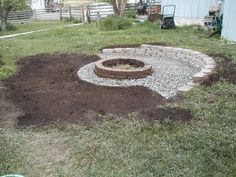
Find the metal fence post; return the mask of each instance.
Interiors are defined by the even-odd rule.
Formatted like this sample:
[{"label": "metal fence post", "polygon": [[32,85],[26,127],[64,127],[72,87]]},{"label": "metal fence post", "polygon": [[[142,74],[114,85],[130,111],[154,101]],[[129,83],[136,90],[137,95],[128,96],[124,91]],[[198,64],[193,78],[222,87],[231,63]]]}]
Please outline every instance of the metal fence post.
[{"label": "metal fence post", "polygon": [[62,21],[62,8],[60,6],[60,11],[59,9],[60,15],[60,21]]},{"label": "metal fence post", "polygon": [[37,20],[36,9],[34,9],[33,12],[34,14],[33,15],[35,20]]},{"label": "metal fence post", "polygon": [[68,9],[69,13],[69,19],[72,20],[71,7],[70,5]]},{"label": "metal fence post", "polygon": [[85,19],[84,18],[84,8],[82,4],[81,9],[81,19],[83,24],[84,22]]}]

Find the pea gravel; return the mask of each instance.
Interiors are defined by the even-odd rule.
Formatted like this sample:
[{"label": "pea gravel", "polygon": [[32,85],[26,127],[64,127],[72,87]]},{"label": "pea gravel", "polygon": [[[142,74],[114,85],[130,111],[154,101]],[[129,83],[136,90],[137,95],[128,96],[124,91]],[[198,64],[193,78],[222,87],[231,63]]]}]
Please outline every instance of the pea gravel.
[{"label": "pea gravel", "polygon": [[153,74],[145,78],[137,79],[131,79],[117,80],[105,78],[100,78],[94,73],[95,63],[90,63],[79,69],[78,73],[77,73],[80,79],[90,83],[102,86],[119,87],[142,86],[147,87],[163,96],[163,97],[168,98],[174,97],[177,93],[178,89],[183,86],[192,81],[193,75],[201,71],[201,67],[194,66],[183,60],[178,59],[173,57],[166,56],[161,58],[148,55],[133,55],[129,53],[107,53],[103,54],[99,54],[101,58],[126,58],[137,59],[142,61],[147,64],[151,64],[153,69]]}]

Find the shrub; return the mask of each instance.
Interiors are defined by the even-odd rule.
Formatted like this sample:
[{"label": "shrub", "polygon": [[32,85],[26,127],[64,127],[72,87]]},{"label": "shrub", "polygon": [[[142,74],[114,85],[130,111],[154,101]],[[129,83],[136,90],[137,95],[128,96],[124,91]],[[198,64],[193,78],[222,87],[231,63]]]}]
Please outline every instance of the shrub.
[{"label": "shrub", "polygon": [[[7,31],[16,31],[17,29],[18,28],[14,25],[8,22],[6,28]],[[2,28],[0,26],[0,31],[2,31]]]},{"label": "shrub", "polygon": [[14,25],[8,22],[7,25],[6,29],[7,27],[7,31],[16,31],[17,29],[18,28]]},{"label": "shrub", "polygon": [[102,30],[107,30],[105,31],[114,30],[124,30],[129,29],[132,25],[132,20],[126,17],[122,17],[120,18],[109,16],[109,17],[102,19],[98,22],[99,28]]},{"label": "shrub", "polygon": [[136,14],[135,10],[129,9],[125,12],[125,17],[130,18],[135,18],[136,16]]},{"label": "shrub", "polygon": [[79,18],[75,18],[73,19],[73,23],[76,23],[74,24],[78,23],[82,23],[82,20]]},{"label": "shrub", "polygon": [[76,17],[69,18],[67,17],[63,20],[66,22],[72,22],[76,24],[77,23],[81,23],[83,21],[79,18],[74,18]]}]

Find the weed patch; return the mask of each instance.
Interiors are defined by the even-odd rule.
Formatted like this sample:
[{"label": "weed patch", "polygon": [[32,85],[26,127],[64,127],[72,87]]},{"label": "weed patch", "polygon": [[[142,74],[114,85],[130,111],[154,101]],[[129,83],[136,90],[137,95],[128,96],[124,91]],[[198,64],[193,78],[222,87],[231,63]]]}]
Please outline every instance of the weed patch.
[{"label": "weed patch", "polygon": [[4,65],[5,63],[3,60],[2,55],[0,55],[0,67]]},{"label": "weed patch", "polygon": [[120,18],[118,18],[111,16],[112,17],[108,17],[104,19],[101,19],[98,23],[100,29],[103,30],[107,31],[120,30],[124,30],[128,29],[132,27],[132,20],[128,18],[124,17]]}]

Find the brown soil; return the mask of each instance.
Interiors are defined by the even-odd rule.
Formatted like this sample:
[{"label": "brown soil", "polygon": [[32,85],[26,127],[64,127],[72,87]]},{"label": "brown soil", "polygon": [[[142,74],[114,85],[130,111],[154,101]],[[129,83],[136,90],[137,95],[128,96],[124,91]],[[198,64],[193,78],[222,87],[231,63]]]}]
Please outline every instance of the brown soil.
[{"label": "brown soil", "polygon": [[155,108],[148,109],[141,111],[141,115],[147,120],[152,121],[161,121],[165,120],[180,121],[186,122],[191,120],[192,118],[191,112],[180,108],[162,108],[159,107]]},{"label": "brown soil", "polygon": [[[168,110],[157,109],[155,108],[167,101],[161,96],[144,87],[131,87],[127,88],[109,87],[98,86],[82,81],[78,78],[76,73],[80,67],[100,59],[96,56],[87,56],[75,54],[56,54],[52,55],[46,54],[41,54],[35,56],[27,57],[19,62],[20,67],[19,71],[16,75],[4,82],[4,84],[8,91],[7,97],[18,107],[22,110],[23,116],[18,115],[17,120],[18,126],[25,125],[43,125],[54,122],[80,123],[82,121],[88,122],[101,119],[100,115],[104,115],[109,113],[118,114],[124,114],[132,112],[140,112],[146,120],[161,119],[167,117],[173,120],[177,120],[186,121],[192,118],[191,114],[186,112],[185,110]],[[0,128],[2,123],[0,119]]]},{"label": "brown soil", "polygon": [[236,84],[236,64],[233,63],[231,58],[229,58],[222,56],[214,55],[210,55],[213,57],[214,57],[217,62],[217,66],[214,73],[209,76],[207,80],[203,83],[203,85],[210,86],[218,81],[222,78],[223,79],[225,79],[234,84]]}]

